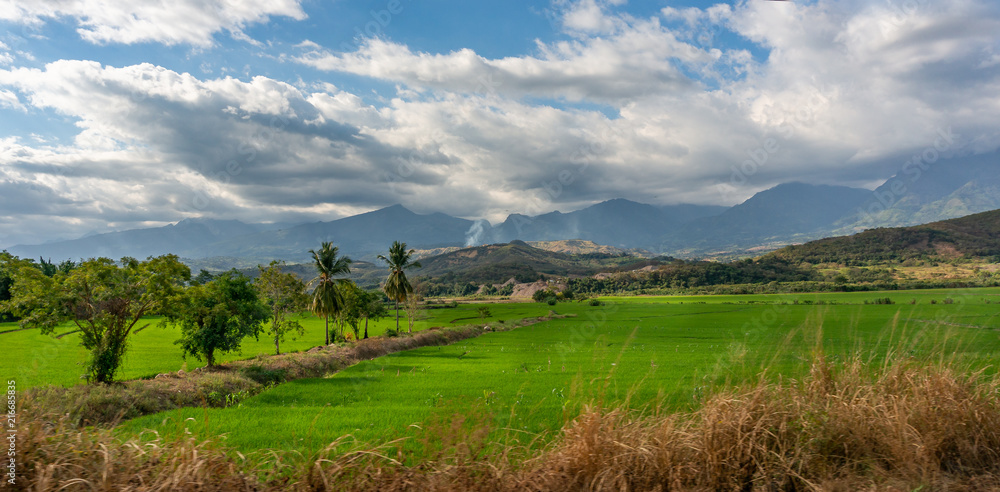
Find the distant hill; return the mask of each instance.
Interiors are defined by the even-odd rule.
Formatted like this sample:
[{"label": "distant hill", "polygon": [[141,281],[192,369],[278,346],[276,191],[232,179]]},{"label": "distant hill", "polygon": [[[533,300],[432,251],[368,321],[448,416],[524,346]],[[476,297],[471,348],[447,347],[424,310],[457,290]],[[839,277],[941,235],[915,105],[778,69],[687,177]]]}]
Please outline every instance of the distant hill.
[{"label": "distant hill", "polygon": [[840,220],[836,232],[843,235],[878,227],[895,227],[915,225],[959,217],[1000,208],[1000,152],[940,161],[906,165],[902,171],[871,193],[866,201]]},{"label": "distant hill", "polygon": [[9,248],[9,252],[16,255],[33,258],[41,257],[58,261],[69,259],[74,260],[101,256],[117,259],[127,256],[142,258],[170,253],[182,256],[194,248],[228,238],[250,236],[267,230],[270,226],[262,224],[248,224],[235,220],[187,219],[174,224],[162,227],[131,230],[93,235],[74,240],[62,241],[39,245],[19,245]]},{"label": "distant hill", "polygon": [[690,221],[703,219],[723,212],[727,208],[715,206],[681,205],[658,207],[622,199],[614,199],[569,213],[554,212],[533,217],[517,214],[510,215],[506,221],[494,227],[489,237],[496,242],[508,242],[513,240],[532,241],[555,241],[569,239],[580,239],[620,248],[642,248],[651,249],[659,245],[661,236],[667,231]]},{"label": "distant hill", "polygon": [[798,182],[783,184],[758,193],[743,203],[735,206],[716,216],[704,218],[665,234],[660,251],[685,250],[695,252],[705,252],[722,250],[747,249],[776,242],[788,243],[825,236],[836,221],[852,211],[872,195],[870,190],[837,186],[813,185]]},{"label": "distant hill", "polygon": [[631,248],[627,249],[599,244],[592,241],[577,239],[568,239],[570,240],[546,241],[526,241],[530,246],[548,251],[565,253],[575,255],[579,255],[598,254],[616,256],[628,255],[638,257],[652,257],[656,255],[649,251],[637,248]]},{"label": "distant hill", "polygon": [[426,279],[432,278],[438,282],[470,282],[479,284],[502,283],[513,277],[520,282],[530,282],[538,279],[540,274],[563,276],[576,276],[591,275],[600,271],[622,265],[639,263],[643,259],[634,257],[597,253],[592,253],[585,255],[574,255],[535,248],[519,239],[506,244],[495,244],[462,249],[421,260],[422,268],[413,271],[410,275]]},{"label": "distant hill", "polygon": [[[837,235],[847,235],[878,227],[897,227],[937,221],[1000,208],[1000,153],[993,153],[907,166],[900,173],[875,190],[788,182],[758,193],[741,204],[731,207],[692,205],[655,206],[617,198],[571,212],[554,212],[533,216],[513,214],[495,226],[484,220],[468,220],[439,213],[417,214],[399,205],[336,220],[286,226],[242,223],[234,220],[190,219],[171,226],[117,232],[33,246],[20,245],[9,248],[11,253],[24,257],[58,260],[96,257],[146,256],[173,253],[193,261],[205,260],[213,265],[247,266],[280,258],[291,263],[308,261],[308,251],[329,240],[354,259],[373,260],[397,239],[429,255],[455,248],[518,241],[550,243],[577,240],[642,254],[638,249],[675,257],[725,260],[756,256],[785,246]],[[559,251],[582,253],[568,246]]]},{"label": "distant hill", "polygon": [[475,222],[438,213],[425,215],[417,214],[400,205],[394,206],[333,221],[303,224],[287,229],[220,241],[194,249],[188,256],[195,258],[218,256],[243,256],[280,258],[292,262],[308,261],[308,250],[318,248],[323,241],[333,242],[342,252],[356,259],[366,258],[387,250],[394,240],[405,241],[410,248],[432,248],[465,244],[467,232]]},{"label": "distant hill", "polygon": [[958,257],[995,259],[1000,256],[1000,209],[955,219],[902,228],[878,228],[850,236],[823,239],[796,246],[790,246],[774,252],[770,255],[798,263],[803,262],[812,264],[829,263],[856,265],[883,263],[899,263],[909,259],[944,258]]}]

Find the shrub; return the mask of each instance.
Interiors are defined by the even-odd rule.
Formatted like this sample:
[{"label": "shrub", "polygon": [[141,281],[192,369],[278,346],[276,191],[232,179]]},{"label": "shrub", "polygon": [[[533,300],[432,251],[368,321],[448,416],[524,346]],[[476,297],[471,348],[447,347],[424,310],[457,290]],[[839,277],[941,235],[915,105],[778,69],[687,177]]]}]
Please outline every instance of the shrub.
[{"label": "shrub", "polygon": [[242,370],[243,375],[248,378],[259,384],[267,385],[268,384],[273,384],[285,381],[286,371],[283,369],[272,369],[263,367],[258,365],[247,367]]}]

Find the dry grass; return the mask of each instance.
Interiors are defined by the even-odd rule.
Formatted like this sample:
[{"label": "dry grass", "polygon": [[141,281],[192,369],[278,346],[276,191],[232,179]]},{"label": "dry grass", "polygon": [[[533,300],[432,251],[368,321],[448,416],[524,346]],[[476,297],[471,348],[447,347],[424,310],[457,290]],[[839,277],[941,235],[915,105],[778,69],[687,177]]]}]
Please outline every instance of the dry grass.
[{"label": "dry grass", "polygon": [[418,466],[406,467],[386,451],[397,447],[361,449],[345,438],[312,457],[272,451],[247,458],[194,440],[121,443],[105,430],[80,430],[64,419],[53,424],[31,423],[20,435],[21,460],[30,464],[21,480],[33,490],[255,490],[604,490],[612,491],[723,490],[755,491],[828,490],[1000,490],[1000,378],[900,359],[873,369],[861,359],[835,365],[818,355],[808,377],[720,390],[695,411],[681,414],[659,413],[640,415],[625,409],[590,408],[569,424],[547,450],[527,458],[522,451],[484,442],[487,432],[475,432],[475,414],[435,424],[445,449]]}]

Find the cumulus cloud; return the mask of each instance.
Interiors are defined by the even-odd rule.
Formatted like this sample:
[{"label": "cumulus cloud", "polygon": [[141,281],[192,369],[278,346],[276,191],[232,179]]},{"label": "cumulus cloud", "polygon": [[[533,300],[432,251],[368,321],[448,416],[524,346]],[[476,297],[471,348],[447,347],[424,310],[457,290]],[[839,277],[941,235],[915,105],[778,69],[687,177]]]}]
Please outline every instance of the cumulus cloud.
[{"label": "cumulus cloud", "polygon": [[[405,45],[381,39],[368,40],[352,53],[335,53],[310,44],[298,61],[325,70],[353,73],[403,84],[411,89],[444,92],[450,97],[429,96],[422,105],[437,107],[461,122],[466,141],[476,138],[493,151],[491,159],[529,160],[547,171],[508,174],[506,184],[539,188],[537,178],[565,165],[583,135],[611,127],[610,136],[591,157],[593,178],[565,189],[555,201],[613,195],[735,202],[758,190],[790,179],[831,180],[845,184],[870,183],[891,172],[900,157],[933,141],[939,130],[951,127],[973,140],[993,139],[988,123],[997,113],[996,91],[1000,72],[992,62],[1000,25],[997,8],[984,2],[964,0],[944,6],[921,2],[911,10],[846,1],[809,4],[757,2],[684,9],[665,8],[653,19],[637,19],[609,12],[613,2],[583,1],[558,3],[566,29],[575,37],[570,41],[538,44],[536,54],[490,60],[468,49],[442,54],[415,52]],[[545,113],[548,107],[521,107],[514,102],[528,96],[610,104],[620,114],[615,120],[569,112],[552,125],[572,125],[578,141],[554,128],[547,131],[523,124],[519,112]],[[782,150],[738,181],[743,188],[731,194],[706,193],[712,180],[731,186],[730,173],[769,137],[780,141]],[[766,59],[756,59],[746,50],[719,50],[704,41],[703,32],[725,30],[749,39],[767,51]],[[502,140],[530,142],[544,134],[549,152],[528,156],[506,148]],[[507,99],[470,119],[462,109],[485,95]],[[494,120],[502,120],[476,135],[467,135]],[[428,128],[449,128],[443,123],[426,122]],[[417,105],[401,104],[395,112],[403,112]],[[502,136],[491,143],[486,135]]]},{"label": "cumulus cloud", "polygon": [[[288,84],[262,77],[243,82],[231,78],[204,80],[148,64],[117,68],[84,61],[59,61],[38,69],[0,70],[0,86],[15,86],[32,107],[49,109],[75,119],[80,130],[70,146],[29,145],[10,137],[0,144],[0,169],[10,182],[45,185],[37,192],[72,200],[59,214],[91,221],[120,222],[148,221],[151,214],[162,220],[176,220],[189,216],[236,217],[251,221],[269,220],[275,217],[328,218],[366,210],[392,199],[376,176],[404,153],[365,134],[366,128],[350,122],[364,120],[366,110],[355,97],[335,92],[305,93]],[[367,124],[378,124],[378,120],[368,117]],[[30,216],[22,210],[16,216]]]},{"label": "cumulus cloud", "polygon": [[50,19],[71,18],[77,22],[79,35],[86,41],[98,44],[156,42],[169,45],[188,44],[203,46],[212,45],[214,33],[225,30],[231,32],[236,39],[249,40],[242,31],[246,25],[265,22],[272,16],[283,16],[301,20],[306,17],[298,0],[185,0],[166,2],[155,0],[139,0],[127,2],[107,2],[100,0],[85,0],[69,2],[61,0],[34,0],[30,2],[2,0],[0,4],[0,19],[25,24],[40,24]]},{"label": "cumulus cloud", "polygon": [[[704,8],[664,9],[643,20],[616,13],[616,2],[593,0],[558,4],[566,37],[560,41],[538,42],[531,54],[491,59],[468,49],[431,54],[388,39],[369,39],[350,52],[337,52],[312,41],[299,43],[299,62],[333,73],[342,72],[391,82],[397,88],[377,105],[328,83],[299,81],[295,86],[269,77],[204,79],[149,64],[110,68],[93,62],[59,61],[42,69],[12,68],[0,72],[0,101],[51,110],[76,120],[79,131],[72,143],[60,146],[0,139],[0,178],[56,199],[24,216],[74,217],[78,224],[62,224],[68,230],[88,230],[103,220],[125,224],[202,215],[251,220],[326,220],[400,202],[419,212],[439,211],[465,217],[502,220],[510,213],[538,214],[557,209],[567,211],[619,196],[652,203],[735,204],[762,189],[791,180],[870,186],[898,171],[907,157],[932,145],[943,130],[956,135],[947,155],[994,151],[1000,144],[995,122],[1000,110],[1000,64],[996,64],[1000,9],[985,1],[959,0],[942,7],[925,1],[906,11],[860,2],[748,2]],[[723,49],[722,34],[750,39],[759,50]],[[23,219],[0,215],[0,224]]]},{"label": "cumulus cloud", "polygon": [[720,55],[703,51],[680,41],[653,19],[636,23],[629,29],[609,38],[598,37],[549,44],[537,42],[537,55],[496,59],[487,59],[468,49],[443,54],[415,53],[405,45],[378,38],[365,40],[356,52],[336,53],[309,45],[302,45],[311,49],[295,60],[322,70],[345,72],[403,83],[415,88],[441,90],[473,94],[552,97],[576,101],[618,101],[650,93],[691,91],[697,85],[678,68],[678,64],[710,64]]},{"label": "cumulus cloud", "polygon": [[8,90],[0,89],[0,108],[8,108],[18,110],[25,110],[19,99],[16,94]]}]

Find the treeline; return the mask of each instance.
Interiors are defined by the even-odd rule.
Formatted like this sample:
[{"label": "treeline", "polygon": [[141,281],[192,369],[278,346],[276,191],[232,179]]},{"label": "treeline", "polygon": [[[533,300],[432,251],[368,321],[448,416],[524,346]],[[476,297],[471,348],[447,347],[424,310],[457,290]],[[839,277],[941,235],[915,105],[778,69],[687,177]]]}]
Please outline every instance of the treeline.
[{"label": "treeline", "polygon": [[572,278],[567,281],[568,287],[577,293],[598,294],[644,291],[669,291],[688,290],[705,287],[727,285],[805,282],[822,280],[822,276],[811,268],[801,267],[781,258],[770,257],[758,260],[750,259],[727,263],[676,260],[650,272],[630,272],[608,275],[601,278]]},{"label": "treeline", "polygon": [[18,269],[25,267],[34,268],[47,277],[52,277],[58,273],[67,273],[78,266],[76,262],[68,260],[56,264],[41,257],[37,263],[32,259],[22,259],[12,255],[3,250],[0,254],[0,322],[8,322],[17,321],[21,319],[3,305],[12,299],[12,291],[15,275]]},{"label": "treeline", "polygon": [[[311,282],[312,292],[297,275],[282,271],[283,263],[275,261],[266,267],[259,264],[256,279],[234,270],[215,275],[203,270],[197,277],[174,255],[164,255],[143,260],[127,257],[117,261],[101,258],[55,264],[22,259],[5,252],[0,253],[0,308],[8,318],[17,318],[23,328],[39,328],[43,334],[54,334],[58,324],[72,322],[80,333],[80,344],[89,351],[85,377],[91,383],[112,383],[128,349],[130,336],[149,324],[149,316],[160,316],[159,325],[172,324],[180,328],[180,338],[174,342],[188,355],[214,366],[218,354],[238,352],[245,337],[265,335],[273,340],[276,354],[280,354],[280,343],[289,332],[304,333],[304,329],[293,316],[307,309],[325,320],[325,345],[343,338],[347,326],[359,340],[363,321],[365,339],[368,335],[368,321],[388,316],[387,299],[397,306],[395,334],[399,332],[398,305],[413,299],[413,289],[404,272],[420,265],[412,260],[413,251],[397,240],[380,259],[388,266],[388,274],[380,292],[365,291],[347,277],[352,259],[339,254],[338,248],[325,241],[319,250],[310,250],[317,275]],[[331,338],[330,321],[340,328],[340,334]]]}]

